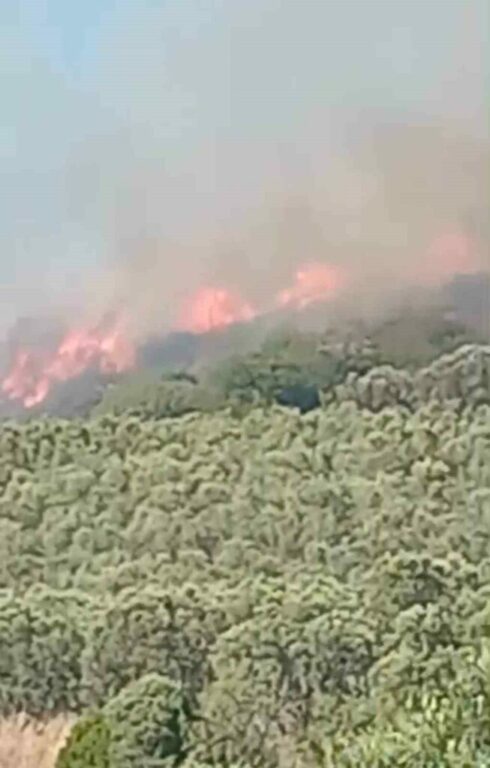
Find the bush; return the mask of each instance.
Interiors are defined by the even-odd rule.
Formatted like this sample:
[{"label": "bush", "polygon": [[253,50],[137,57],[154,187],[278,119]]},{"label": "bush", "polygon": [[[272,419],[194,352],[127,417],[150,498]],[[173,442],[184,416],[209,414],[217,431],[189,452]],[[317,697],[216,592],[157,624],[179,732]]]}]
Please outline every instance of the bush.
[{"label": "bush", "polygon": [[80,660],[83,675],[84,691],[88,705],[95,706],[118,694],[142,678],[152,680],[163,674],[168,675],[184,690],[188,699],[194,700],[204,683],[205,668],[209,647],[215,639],[220,623],[220,607],[217,599],[215,605],[203,599],[203,594],[196,589],[196,595],[183,594],[177,590],[167,591],[148,585],[132,589],[123,589],[94,618],[88,631],[86,648]]},{"label": "bush", "polygon": [[104,711],[110,725],[111,738],[110,749],[110,764],[116,768],[153,768],[175,764],[183,759],[185,752],[186,722],[184,701],[180,686],[162,675],[148,675],[129,685],[107,704]]},{"label": "bush", "polygon": [[207,410],[207,396],[195,378],[186,374],[159,375],[152,372],[131,375],[117,384],[107,389],[98,405],[92,410],[95,416],[107,414],[119,414],[131,412],[145,419],[153,418],[178,417],[197,410]]},{"label": "bush", "polygon": [[68,591],[64,594],[51,590],[32,590],[21,598],[6,590],[0,594],[0,708],[3,715],[20,710],[35,716],[49,712],[63,712],[77,710],[80,705],[80,695],[81,674],[79,662],[85,642],[84,621],[87,615],[84,600],[77,606],[77,593]]},{"label": "bush", "polygon": [[364,371],[370,367],[370,355],[372,351],[367,342],[360,345],[338,344],[326,344],[319,335],[303,333],[294,333],[270,337],[259,351],[231,358],[218,366],[209,374],[208,385],[219,393],[218,398],[225,402],[248,404],[260,403],[267,404],[273,403],[299,409],[302,414],[308,412],[320,406],[320,392],[341,381],[350,366]]},{"label": "bush", "polygon": [[56,768],[111,768],[111,764],[109,759],[110,733],[109,727],[105,718],[101,713],[86,715],[74,726],[66,744],[59,754],[56,764]]}]

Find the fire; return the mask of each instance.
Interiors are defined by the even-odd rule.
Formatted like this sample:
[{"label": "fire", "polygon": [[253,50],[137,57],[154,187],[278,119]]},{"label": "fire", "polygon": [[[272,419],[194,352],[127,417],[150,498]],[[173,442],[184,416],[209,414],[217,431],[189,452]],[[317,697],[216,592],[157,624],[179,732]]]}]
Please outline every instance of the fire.
[{"label": "fire", "polygon": [[243,300],[236,294],[229,290],[222,288],[204,287],[195,294],[182,313],[180,325],[181,329],[196,333],[205,333],[215,329],[222,328],[236,323],[249,321],[255,317],[256,313],[252,306]]},{"label": "fire", "polygon": [[[260,313],[235,293],[225,288],[205,287],[197,291],[182,313],[179,328],[200,334],[240,322],[247,322]],[[342,287],[345,281],[343,272],[337,267],[323,263],[308,263],[296,271],[294,283],[289,287],[281,291],[273,300],[271,308],[291,306],[302,308],[308,304],[334,297]]]},{"label": "fire", "polygon": [[92,329],[77,329],[66,333],[53,353],[23,348],[17,351],[9,372],[1,384],[1,390],[6,397],[12,400],[20,400],[26,408],[31,408],[40,403],[45,399],[56,382],[62,382],[76,377],[89,368],[94,367],[105,373],[120,372],[129,368],[134,364],[135,354],[133,346],[127,339],[120,323],[116,322],[113,327],[106,329],[99,327]]},{"label": "fire", "polygon": [[[0,393],[9,399],[22,402],[26,408],[31,408],[45,400],[54,385],[77,377],[88,369],[97,369],[103,373],[120,372],[133,367],[137,353],[129,339],[120,318],[111,317],[93,327],[82,327],[67,332],[53,351],[47,352],[43,345],[18,347],[7,375],[0,383]],[[184,306],[178,325],[179,330],[199,334],[250,320],[260,314],[280,307],[301,309],[312,303],[334,299],[342,292],[351,276],[345,269],[323,262],[307,262],[298,268],[290,285],[271,297],[270,305],[258,310],[233,291],[224,287],[204,286],[197,291]],[[459,230],[449,230],[434,239],[427,250],[424,264],[411,264],[408,271],[418,284],[440,284],[457,273],[474,274],[481,268],[480,257],[472,240]]]},{"label": "fire", "polygon": [[295,280],[292,286],[283,290],[278,294],[277,301],[278,306],[294,306],[301,309],[311,303],[335,297],[344,284],[345,279],[342,271],[337,267],[323,263],[309,263],[298,269],[295,275]]},{"label": "fire", "polygon": [[35,353],[22,349],[17,352],[11,368],[8,374],[2,382],[2,391],[9,399],[16,400],[22,400],[25,407],[30,408],[43,401],[48,394],[50,387],[49,380],[44,376],[43,371],[42,363]]},{"label": "fire", "polygon": [[481,268],[480,259],[475,245],[467,235],[457,230],[450,230],[434,238],[427,250],[425,265],[421,268],[418,278],[429,284],[434,283],[441,283],[453,277],[457,274],[476,274]]},{"label": "fire", "polygon": [[[75,378],[88,369],[95,368],[104,373],[121,372],[132,367],[135,362],[135,349],[128,339],[120,319],[110,322],[105,321],[94,327],[81,327],[67,332],[53,351],[40,347],[24,346],[17,349],[9,372],[0,384],[0,392],[9,399],[22,402],[26,408],[31,408],[43,402],[55,384]],[[198,290],[184,307],[178,326],[180,330],[200,334],[253,319],[260,313],[234,291],[225,288],[208,286]],[[300,308],[314,301],[324,300],[337,294],[343,283],[343,274],[336,268],[322,263],[310,263],[298,270],[292,286],[282,291],[273,300],[270,308],[292,306]]]}]

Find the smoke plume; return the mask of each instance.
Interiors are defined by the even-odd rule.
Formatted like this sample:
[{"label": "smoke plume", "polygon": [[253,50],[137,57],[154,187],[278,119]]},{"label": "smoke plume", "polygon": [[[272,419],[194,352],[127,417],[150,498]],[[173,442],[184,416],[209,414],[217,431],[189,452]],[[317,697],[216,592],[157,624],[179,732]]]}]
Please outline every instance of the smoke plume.
[{"label": "smoke plume", "polygon": [[485,1],[439,0],[382,2],[291,0],[246,0],[178,3],[123,3],[94,34],[78,71],[63,74],[36,49],[32,36],[15,29],[4,49],[11,120],[6,132],[5,161],[11,185],[3,217],[5,262],[2,301],[3,329],[20,315],[48,312],[70,327],[98,328],[108,311],[124,318],[125,331],[134,343],[175,330],[195,330],[224,321],[240,320],[323,296],[336,311],[378,312],[409,292],[419,295],[456,274],[489,270],[489,231],[490,147],[485,105],[484,34],[489,9]]}]

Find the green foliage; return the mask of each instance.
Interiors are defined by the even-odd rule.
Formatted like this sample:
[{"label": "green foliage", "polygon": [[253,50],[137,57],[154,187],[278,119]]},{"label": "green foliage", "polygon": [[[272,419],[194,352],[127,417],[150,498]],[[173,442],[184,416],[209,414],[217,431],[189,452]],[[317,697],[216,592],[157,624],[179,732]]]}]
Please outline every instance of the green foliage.
[{"label": "green foliage", "polygon": [[428,366],[412,372],[397,369],[388,365],[372,368],[366,375],[349,374],[341,385],[336,388],[336,397],[339,401],[354,400],[363,407],[375,411],[389,406],[402,405],[411,409],[419,408],[433,400],[443,403],[458,403],[462,405],[476,405],[490,402],[490,346],[474,345],[466,345],[435,360]]},{"label": "green foliage", "polygon": [[[75,761],[85,744],[106,743],[112,768],[180,763],[187,768],[297,766],[484,766],[490,752],[490,425],[488,348],[467,346],[415,372],[375,366],[375,345],[353,341],[348,348],[326,338],[316,352],[331,379],[353,388],[306,414],[262,400],[239,417],[231,407],[161,419],[109,412],[84,421],[45,420],[0,426],[0,706],[2,714],[97,710],[104,719],[73,733]],[[273,355],[287,357],[282,340]]]},{"label": "green foliage", "polygon": [[429,364],[439,356],[452,352],[464,344],[481,343],[482,340],[477,333],[451,317],[446,317],[442,311],[442,307],[437,306],[429,308],[423,307],[408,308],[377,324],[372,330],[372,336],[383,361],[396,367],[408,368],[412,370]]},{"label": "green foliage", "polygon": [[205,392],[198,384],[197,380],[191,376],[186,374],[160,375],[150,371],[132,375],[108,388],[93,412],[95,416],[109,413],[118,414],[132,412],[142,418],[178,417],[196,410],[204,410],[211,405],[210,394]]},{"label": "green foliage", "polygon": [[228,359],[212,371],[207,384],[219,393],[219,399],[228,402],[245,404],[272,403],[297,408],[304,414],[320,405],[320,392],[329,390],[344,380],[349,371],[364,373],[378,360],[376,350],[368,340],[341,341],[316,334],[295,332],[270,336],[259,351]]},{"label": "green foliage", "polygon": [[296,577],[293,585],[276,578],[263,581],[254,597],[255,609],[251,618],[232,627],[218,639],[211,661],[216,678],[206,691],[202,712],[204,717],[195,748],[196,753],[204,760],[223,762],[244,760],[250,764],[279,765],[282,761],[283,735],[305,729],[313,718],[316,702],[319,697],[332,708],[331,718],[335,718],[335,710],[346,696],[357,697],[367,692],[367,676],[376,659],[375,634],[376,626],[372,618],[362,613],[359,594],[332,577],[306,575]]},{"label": "green foliage", "polygon": [[110,764],[116,768],[154,768],[175,765],[185,756],[186,720],[184,700],[179,686],[166,677],[155,675],[148,675],[125,688],[106,705],[105,714],[111,725]]},{"label": "green foliage", "polygon": [[56,763],[56,768],[113,768],[109,758],[110,738],[110,730],[106,719],[102,713],[88,714],[77,722],[73,728],[66,744],[61,750]]},{"label": "green foliage", "polygon": [[86,647],[81,659],[85,695],[89,703],[100,703],[145,676],[158,673],[170,676],[185,691],[188,701],[195,701],[199,690],[203,687],[209,649],[226,620],[217,601],[217,591],[210,596],[188,583],[185,590],[173,589],[167,590],[149,585],[123,589],[106,603],[93,619],[88,630]]},{"label": "green foliage", "polygon": [[84,611],[89,602],[68,591],[64,594],[32,588],[24,596],[16,596],[12,590],[4,590],[0,596],[0,710],[4,713],[14,712],[20,709],[32,715],[77,709],[80,704],[81,685],[80,656],[84,647],[84,626],[87,615]]}]

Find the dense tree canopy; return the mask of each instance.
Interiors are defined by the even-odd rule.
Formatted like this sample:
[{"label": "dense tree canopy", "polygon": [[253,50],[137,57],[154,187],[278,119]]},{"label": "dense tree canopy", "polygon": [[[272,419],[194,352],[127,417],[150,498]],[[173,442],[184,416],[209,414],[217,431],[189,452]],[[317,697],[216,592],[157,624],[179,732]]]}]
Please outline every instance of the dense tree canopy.
[{"label": "dense tree canopy", "polygon": [[[59,760],[59,768],[82,768],[84,751],[99,768],[181,765],[187,767],[351,766],[490,766],[490,612],[490,349],[468,344],[418,369],[399,369],[387,363],[374,342],[309,338],[309,345],[281,337],[259,354],[220,367],[206,385],[226,394],[209,404],[181,406],[203,386],[191,377],[159,379],[160,400],[129,392],[129,407],[110,394],[92,418],[3,423],[0,428],[0,707],[4,715],[21,710],[36,716],[70,711],[82,716]],[[314,408],[280,406],[280,393],[298,383],[315,386],[320,396]]]}]

